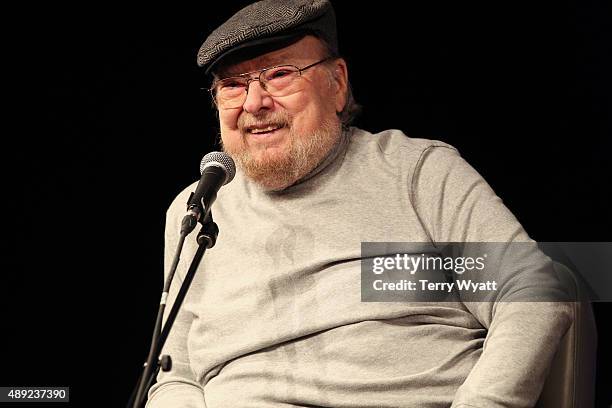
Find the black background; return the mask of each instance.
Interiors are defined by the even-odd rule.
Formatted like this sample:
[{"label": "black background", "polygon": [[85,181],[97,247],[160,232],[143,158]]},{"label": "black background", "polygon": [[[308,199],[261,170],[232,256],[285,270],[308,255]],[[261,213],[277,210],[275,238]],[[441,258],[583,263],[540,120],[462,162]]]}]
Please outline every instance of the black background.
[{"label": "black background", "polygon": [[[160,5],[138,9],[90,3],[85,7],[34,7],[5,15],[18,23],[5,39],[16,54],[5,63],[14,73],[5,76],[5,87],[14,86],[18,91],[9,106],[5,138],[13,145],[5,150],[10,208],[5,217],[6,235],[2,292],[4,350],[0,385],[70,385],[73,406],[124,406],[147,352],[161,286],[164,213],[175,194],[198,177],[198,164],[203,154],[216,147],[217,123],[207,95],[198,89],[205,82],[194,61],[198,47],[209,32],[247,2],[225,1],[196,6]],[[610,2],[587,1],[455,3],[378,1],[374,2],[336,1],[340,48],[346,57],[355,95],[365,110],[356,124],[373,132],[397,127],[410,136],[442,140],[455,146],[488,181],[536,241],[611,241],[609,211],[611,110]],[[593,305],[599,325],[597,407],[610,405],[612,373],[606,317],[612,310],[608,302]]]}]

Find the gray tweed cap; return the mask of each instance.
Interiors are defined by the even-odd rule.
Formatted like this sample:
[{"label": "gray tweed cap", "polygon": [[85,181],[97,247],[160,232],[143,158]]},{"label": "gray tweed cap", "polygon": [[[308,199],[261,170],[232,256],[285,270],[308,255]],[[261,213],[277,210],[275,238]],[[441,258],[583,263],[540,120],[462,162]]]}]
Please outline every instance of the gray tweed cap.
[{"label": "gray tweed cap", "polygon": [[329,46],[334,54],[338,54],[335,14],[332,6],[329,0],[264,0],[253,3],[239,11],[210,34],[199,50],[197,57],[198,66],[205,68],[205,72],[209,73],[220,60],[236,52],[251,49],[257,50],[276,45],[282,46],[300,38],[308,33],[313,34],[324,40]]}]

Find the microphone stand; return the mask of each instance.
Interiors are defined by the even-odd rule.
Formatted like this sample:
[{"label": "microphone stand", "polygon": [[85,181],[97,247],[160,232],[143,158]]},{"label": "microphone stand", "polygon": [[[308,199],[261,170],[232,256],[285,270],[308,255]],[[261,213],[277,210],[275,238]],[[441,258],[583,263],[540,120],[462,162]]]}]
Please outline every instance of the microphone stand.
[{"label": "microphone stand", "polygon": [[212,218],[210,211],[203,221],[203,225],[197,236],[198,247],[175,300],[169,313],[165,324],[160,331],[168,293],[171,281],[179,261],[179,257],[186,235],[182,230],[179,243],[171,269],[163,291],[152,339],[150,350],[147,360],[144,364],[142,373],[128,403],[127,408],[139,408],[144,406],[146,394],[151,386],[160,368],[164,371],[170,371],[172,363],[170,356],[166,355],[158,357],[164,345],[184,299],[190,286],[196,271],[207,249],[215,245],[219,230]]}]

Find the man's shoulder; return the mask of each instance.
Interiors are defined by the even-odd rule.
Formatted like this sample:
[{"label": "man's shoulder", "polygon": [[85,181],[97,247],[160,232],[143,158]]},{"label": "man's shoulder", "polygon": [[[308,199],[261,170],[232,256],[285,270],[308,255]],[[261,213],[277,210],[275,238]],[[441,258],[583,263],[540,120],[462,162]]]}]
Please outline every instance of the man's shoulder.
[{"label": "man's shoulder", "polygon": [[449,144],[435,139],[415,138],[406,135],[402,130],[396,129],[388,129],[377,133],[373,133],[359,128],[351,127],[353,143],[361,150],[371,150],[383,155],[388,156],[399,154],[403,157],[412,156],[419,157],[425,152],[433,148],[442,148],[442,150],[457,153],[456,148]]},{"label": "man's shoulder", "polygon": [[191,194],[197,187],[198,181],[194,181],[194,182],[188,185],[181,190],[174,198],[167,210],[167,218],[177,214],[183,215],[186,211],[188,201]]}]

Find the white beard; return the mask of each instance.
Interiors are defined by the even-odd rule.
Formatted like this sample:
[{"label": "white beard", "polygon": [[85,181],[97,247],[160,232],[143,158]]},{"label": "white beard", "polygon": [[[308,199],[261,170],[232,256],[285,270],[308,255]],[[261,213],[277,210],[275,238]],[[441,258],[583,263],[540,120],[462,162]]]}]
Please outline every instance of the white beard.
[{"label": "white beard", "polygon": [[[338,120],[328,120],[323,122],[315,132],[307,136],[295,134],[290,127],[288,135],[289,145],[283,152],[266,155],[264,151],[262,158],[255,159],[242,138],[239,143],[230,144],[222,143],[223,150],[233,158],[246,177],[260,186],[267,191],[275,191],[285,189],[304,177],[319,165],[327,156],[340,140],[342,129]],[[285,115],[281,114],[271,120],[266,118],[268,122],[280,123],[284,124],[289,123]],[[239,120],[240,130],[249,125]]]}]

